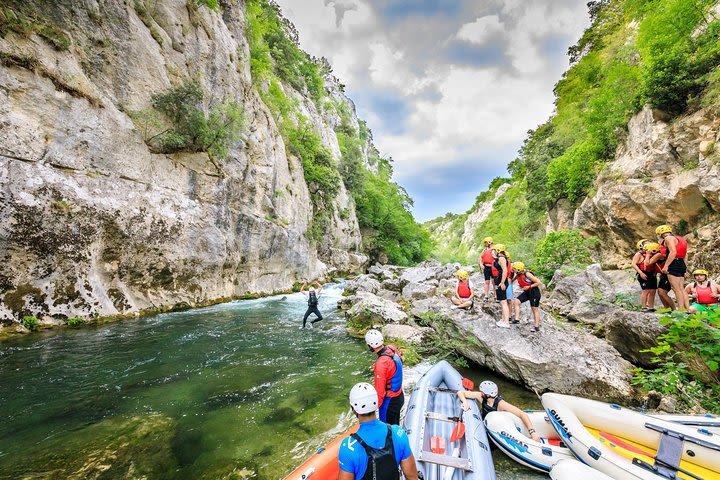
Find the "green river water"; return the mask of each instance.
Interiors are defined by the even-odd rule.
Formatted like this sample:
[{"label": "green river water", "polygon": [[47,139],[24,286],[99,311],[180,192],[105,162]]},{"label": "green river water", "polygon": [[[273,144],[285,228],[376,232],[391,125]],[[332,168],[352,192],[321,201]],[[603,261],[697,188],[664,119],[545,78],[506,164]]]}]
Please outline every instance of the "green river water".
[{"label": "green river water", "polygon": [[[373,356],[360,341],[348,337],[335,307],[342,289],[331,285],[319,305],[328,315],[314,330],[298,330],[306,304],[300,294],[224,304],[198,310],[145,317],[118,323],[44,332],[0,341],[0,479],[278,479],[351,423],[346,396],[353,383],[371,378]],[[505,398],[524,408],[540,408],[534,394],[481,370],[467,369],[461,372],[477,382],[490,377],[498,383]],[[499,479],[525,480],[543,478],[516,464],[496,450],[493,454]]]}]

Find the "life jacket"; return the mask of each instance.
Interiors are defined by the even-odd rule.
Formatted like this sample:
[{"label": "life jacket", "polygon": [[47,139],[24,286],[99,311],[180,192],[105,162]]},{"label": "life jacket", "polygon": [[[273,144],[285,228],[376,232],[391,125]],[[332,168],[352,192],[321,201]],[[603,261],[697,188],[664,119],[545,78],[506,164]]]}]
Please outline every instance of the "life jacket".
[{"label": "life jacket", "polygon": [[696,282],[694,282],[694,287],[697,297],[697,303],[704,305],[718,304],[718,299],[713,297],[712,296],[712,282],[708,281],[706,286],[701,286]]},{"label": "life jacket", "polygon": [[487,398],[484,396],[481,405],[481,415],[483,419],[485,418],[488,413],[497,411],[497,408],[500,402],[504,400],[499,394],[495,399],[495,400],[492,406],[487,403]]},{"label": "life jacket", "polygon": [[391,358],[395,364],[396,370],[392,377],[387,380],[385,388],[386,392],[397,393],[402,389],[403,379],[402,359],[401,358],[398,351],[392,346],[386,346],[378,352],[379,357],[384,356]]},{"label": "life jacket", "polygon": [[386,437],[385,444],[382,448],[374,448],[366,444],[362,438],[356,432],[350,436],[357,441],[364,449],[368,457],[368,464],[364,475],[361,480],[400,480],[399,467],[396,460],[391,428],[388,424],[388,432]]},{"label": "life jacket", "polygon": [[688,245],[686,240],[683,237],[677,236],[674,237],[678,240],[678,242],[676,246],[676,258],[683,259],[686,257]]},{"label": "life jacket", "polygon": [[492,265],[494,261],[494,259],[492,253],[492,248],[486,248],[483,252],[481,256],[481,260],[484,266],[485,265]]},{"label": "life jacket", "polygon": [[[528,279],[526,275],[521,275],[523,276],[518,276],[517,280],[519,285],[521,289],[526,287],[530,287],[534,283],[532,280]],[[538,287],[533,287],[536,288]]]},{"label": "life jacket", "polygon": [[516,277],[516,273],[511,269],[510,270],[508,273],[508,281],[512,283]]},{"label": "life jacket", "polygon": [[458,297],[463,298],[468,298],[472,295],[470,294],[472,293],[470,288],[469,281],[460,281],[458,282],[457,293]]},{"label": "life jacket", "polygon": [[318,299],[317,295],[313,293],[309,293],[308,300],[308,305],[311,307],[316,307],[318,304]]},{"label": "life jacket", "polygon": [[667,253],[668,253],[667,249],[668,248],[661,244],[660,249],[661,259],[656,262],[655,264],[656,272],[658,273],[662,273],[662,269],[664,268],[666,257],[667,259]]},{"label": "life jacket", "polygon": [[[500,257],[499,257],[495,259],[494,258],[493,269],[493,277],[500,278],[502,277],[502,268],[499,261]],[[510,266],[506,266],[507,269]],[[507,264],[507,260],[506,258],[506,262]]]}]

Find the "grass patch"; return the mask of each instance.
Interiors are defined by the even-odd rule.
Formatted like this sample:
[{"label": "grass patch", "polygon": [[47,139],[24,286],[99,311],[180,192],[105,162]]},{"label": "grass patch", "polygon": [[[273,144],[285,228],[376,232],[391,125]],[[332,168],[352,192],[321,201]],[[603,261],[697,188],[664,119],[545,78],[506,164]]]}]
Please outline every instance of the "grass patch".
[{"label": "grass patch", "polygon": [[22,319],[22,323],[24,327],[31,331],[36,331],[39,327],[39,320],[34,316],[24,316]]}]

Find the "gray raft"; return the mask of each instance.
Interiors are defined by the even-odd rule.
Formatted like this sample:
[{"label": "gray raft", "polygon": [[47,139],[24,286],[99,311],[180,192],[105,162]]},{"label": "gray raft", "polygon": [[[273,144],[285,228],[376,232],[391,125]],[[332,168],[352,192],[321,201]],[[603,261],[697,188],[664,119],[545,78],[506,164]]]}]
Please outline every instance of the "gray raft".
[{"label": "gray raft", "polygon": [[[418,469],[423,475],[425,480],[495,480],[495,473],[489,444],[484,424],[481,419],[480,412],[475,402],[470,400],[471,411],[463,412],[456,391],[462,388],[462,377],[447,361],[441,361],[432,367],[417,383],[408,403],[404,426],[417,462]],[[455,419],[461,415],[466,428],[465,436],[454,443],[450,443],[451,434],[456,424]],[[445,439],[446,448],[444,453],[432,453],[431,442],[432,437]]]}]

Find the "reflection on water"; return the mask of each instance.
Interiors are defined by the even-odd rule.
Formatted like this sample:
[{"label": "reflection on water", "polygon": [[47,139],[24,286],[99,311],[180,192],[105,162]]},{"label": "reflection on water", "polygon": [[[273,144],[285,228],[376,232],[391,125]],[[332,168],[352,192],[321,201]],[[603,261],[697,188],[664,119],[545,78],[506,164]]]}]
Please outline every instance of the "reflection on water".
[{"label": "reflection on water", "polygon": [[[351,422],[347,412],[347,392],[355,382],[370,379],[373,358],[361,343],[348,337],[334,308],[342,290],[331,286],[320,301],[320,308],[329,315],[314,330],[299,330],[306,303],[300,294],[224,304],[194,311],[167,314],[75,330],[46,332],[0,342],[0,478],[71,478],[236,479],[279,479],[303,458]],[[498,382],[505,397],[524,406],[538,406],[535,397],[514,385]],[[494,452],[500,479],[535,478],[506,460],[499,452]],[[462,372],[477,381],[479,372]],[[514,469],[520,473],[502,473]]]}]

